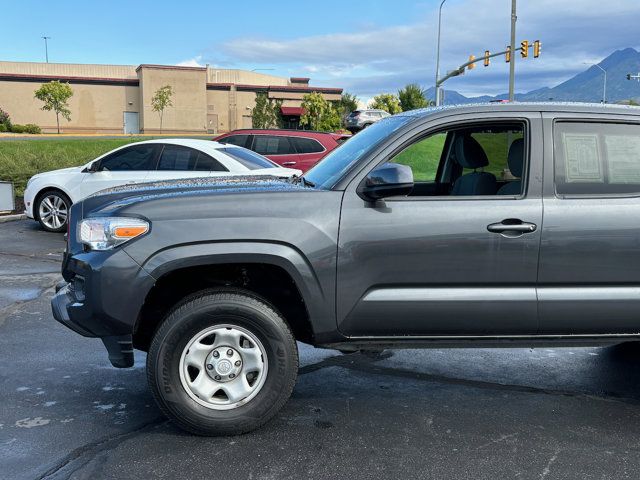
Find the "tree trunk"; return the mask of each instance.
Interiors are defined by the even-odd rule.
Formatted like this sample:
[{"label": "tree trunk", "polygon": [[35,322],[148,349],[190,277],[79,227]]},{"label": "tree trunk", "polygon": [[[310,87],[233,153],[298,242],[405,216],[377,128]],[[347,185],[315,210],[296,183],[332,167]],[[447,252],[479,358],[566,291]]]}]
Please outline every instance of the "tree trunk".
[{"label": "tree trunk", "polygon": [[160,115],[160,134],[162,134],[163,115],[163,112],[161,112]]},{"label": "tree trunk", "polygon": [[57,134],[60,134],[59,117],[59,114],[60,113],[56,112],[57,129]]}]

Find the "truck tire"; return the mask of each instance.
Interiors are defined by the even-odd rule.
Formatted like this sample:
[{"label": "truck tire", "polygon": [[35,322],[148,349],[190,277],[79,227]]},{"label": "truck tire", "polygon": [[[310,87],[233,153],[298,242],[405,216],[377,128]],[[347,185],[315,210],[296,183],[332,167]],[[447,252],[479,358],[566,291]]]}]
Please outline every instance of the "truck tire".
[{"label": "truck tire", "polygon": [[260,427],[276,414],[288,400],[295,384],[298,368],[298,354],[295,340],[287,324],[275,308],[262,298],[247,291],[236,289],[202,291],[185,299],[169,313],[154,335],[147,357],[147,377],[155,399],[163,413],[181,428],[195,434],[207,436],[230,435],[245,433]]}]

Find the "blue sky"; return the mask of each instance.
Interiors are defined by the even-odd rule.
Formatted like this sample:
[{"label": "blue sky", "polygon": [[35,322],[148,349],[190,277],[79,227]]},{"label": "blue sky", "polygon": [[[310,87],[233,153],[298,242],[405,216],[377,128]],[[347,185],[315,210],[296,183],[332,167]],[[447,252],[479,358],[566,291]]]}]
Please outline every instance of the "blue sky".
[{"label": "blue sky", "polygon": [[[264,73],[289,76],[310,76],[314,85],[343,87],[365,99],[380,92],[392,92],[409,82],[416,82],[426,87],[433,85],[438,1],[379,0],[357,1],[200,1],[176,2],[163,1],[59,1],[55,3],[29,0],[10,2],[5,0],[1,6],[3,35],[0,44],[0,60],[23,61],[44,61],[43,35],[50,36],[49,55],[51,62],[134,64],[145,63],[203,65],[207,63],[224,68],[273,69]],[[602,0],[519,0],[518,39],[543,40],[543,56],[518,62],[516,91],[527,91],[544,86],[552,86],[586,68],[583,62],[599,61],[616,49],[640,46],[636,25],[640,15],[640,2],[636,0],[614,0],[605,4]],[[448,70],[465,61],[470,54],[504,49],[509,39],[510,0],[448,0],[443,9],[442,70]],[[507,90],[507,64],[498,58],[489,68],[479,67],[460,78],[453,79],[445,86],[467,95],[496,94]]]}]

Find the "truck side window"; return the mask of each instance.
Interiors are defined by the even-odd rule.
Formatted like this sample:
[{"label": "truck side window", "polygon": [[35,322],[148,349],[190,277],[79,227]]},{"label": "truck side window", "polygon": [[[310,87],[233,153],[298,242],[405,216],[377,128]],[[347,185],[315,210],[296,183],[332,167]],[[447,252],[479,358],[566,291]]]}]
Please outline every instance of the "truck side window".
[{"label": "truck side window", "polygon": [[574,196],[633,194],[640,194],[640,124],[600,123],[557,122],[554,128],[555,185],[557,194]]},{"label": "truck side window", "polygon": [[410,166],[413,173],[415,185],[411,196],[520,196],[524,190],[522,178],[525,170],[526,146],[524,139],[524,124],[490,124],[482,126],[462,127],[435,133],[417,140],[392,158],[392,162]]}]

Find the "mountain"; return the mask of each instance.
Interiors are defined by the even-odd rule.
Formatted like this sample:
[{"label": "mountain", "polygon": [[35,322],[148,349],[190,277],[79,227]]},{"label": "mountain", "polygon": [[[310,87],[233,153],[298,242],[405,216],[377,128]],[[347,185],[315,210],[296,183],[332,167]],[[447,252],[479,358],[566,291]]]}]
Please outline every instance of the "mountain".
[{"label": "mountain", "polygon": [[[582,72],[554,87],[542,87],[526,93],[514,95],[517,101],[558,101],[597,102],[602,101],[603,84],[603,73],[597,66],[591,66]],[[622,100],[635,99],[640,99],[640,85],[635,81],[630,81],[625,78],[628,73],[637,74],[640,70],[640,53],[631,47],[613,52],[598,64],[607,71],[607,103],[614,103]],[[445,90],[445,104],[485,102],[508,98],[508,94],[493,96],[467,97],[453,90]],[[427,92],[428,98],[435,98],[433,86]]]}]

